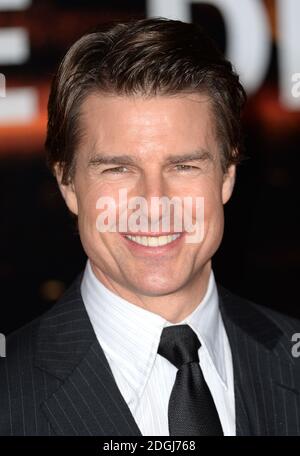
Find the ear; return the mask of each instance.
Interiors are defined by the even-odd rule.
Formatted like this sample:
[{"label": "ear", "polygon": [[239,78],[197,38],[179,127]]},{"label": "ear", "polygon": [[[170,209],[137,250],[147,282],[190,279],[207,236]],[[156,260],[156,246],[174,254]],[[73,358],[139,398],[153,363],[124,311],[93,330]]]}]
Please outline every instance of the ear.
[{"label": "ear", "polygon": [[62,167],[58,164],[54,165],[56,179],[61,193],[64,199],[66,204],[69,209],[73,214],[78,215],[78,203],[73,181],[71,181],[67,184],[63,184],[62,181],[62,174],[63,176]]},{"label": "ear", "polygon": [[223,177],[222,192],[222,200],[223,204],[226,204],[230,198],[232,194],[235,182],[236,172],[236,165],[230,165],[226,171]]}]

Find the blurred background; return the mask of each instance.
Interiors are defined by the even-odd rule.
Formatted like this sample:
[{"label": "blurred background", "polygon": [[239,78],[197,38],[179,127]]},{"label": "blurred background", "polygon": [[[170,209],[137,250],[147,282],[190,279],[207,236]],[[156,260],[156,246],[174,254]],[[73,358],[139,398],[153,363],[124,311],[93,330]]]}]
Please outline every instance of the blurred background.
[{"label": "blurred background", "polygon": [[298,286],[300,268],[299,213],[300,201],[299,184],[300,120],[300,36],[298,30],[300,19],[300,0],[242,0],[237,8],[237,1],[227,0],[193,1],[179,0],[0,0],[0,251],[0,276],[1,298],[0,332],[7,334],[47,310],[83,268],[86,260],[76,231],[57,188],[55,181],[45,165],[44,144],[47,115],[47,101],[51,79],[61,59],[71,44],[84,33],[102,23],[154,16],[162,16],[196,22],[202,25],[234,63],[247,88],[249,100],[243,119],[247,160],[239,167],[237,182],[233,197],[225,209],[226,225],[223,243],[214,260],[214,270],[218,281],[230,290],[261,304],[300,318],[300,304]]}]

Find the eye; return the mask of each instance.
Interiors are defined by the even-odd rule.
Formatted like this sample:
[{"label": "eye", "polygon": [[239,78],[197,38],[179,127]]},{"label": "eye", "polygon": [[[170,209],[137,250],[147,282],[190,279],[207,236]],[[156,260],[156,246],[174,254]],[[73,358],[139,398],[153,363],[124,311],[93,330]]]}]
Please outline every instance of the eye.
[{"label": "eye", "polygon": [[180,165],[176,165],[176,167],[178,171],[192,171],[197,170],[200,168],[190,165],[178,164]]},{"label": "eye", "polygon": [[103,171],[103,173],[111,173],[115,174],[127,172],[125,171],[129,170],[124,166],[118,166],[120,167],[109,168]]}]

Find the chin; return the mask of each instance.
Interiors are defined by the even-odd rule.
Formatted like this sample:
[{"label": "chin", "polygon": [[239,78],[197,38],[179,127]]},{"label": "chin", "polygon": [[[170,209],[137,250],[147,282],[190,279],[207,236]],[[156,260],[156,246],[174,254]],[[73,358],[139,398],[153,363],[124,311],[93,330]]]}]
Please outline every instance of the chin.
[{"label": "chin", "polygon": [[177,291],[181,286],[181,282],[180,284],[177,280],[176,284],[173,279],[169,281],[168,280],[164,281],[153,278],[151,281],[146,281],[140,282],[135,284],[135,288],[138,293],[147,296],[162,296],[171,294]]}]

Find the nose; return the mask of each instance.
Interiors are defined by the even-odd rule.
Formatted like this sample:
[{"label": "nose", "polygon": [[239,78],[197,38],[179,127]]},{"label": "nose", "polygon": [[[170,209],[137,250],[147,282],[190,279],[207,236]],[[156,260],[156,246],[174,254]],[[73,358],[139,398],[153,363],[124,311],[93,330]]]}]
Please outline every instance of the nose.
[{"label": "nose", "polygon": [[166,225],[165,225],[168,221],[169,215],[166,209],[168,205],[164,206],[161,202],[161,198],[172,198],[171,190],[162,173],[158,170],[157,171],[151,170],[153,171],[144,173],[139,186],[139,191],[138,195],[142,197],[145,201],[146,207],[146,212],[144,206],[143,217],[148,217],[148,226],[152,227],[150,231],[159,231],[162,227],[162,219],[164,222],[164,226],[169,226],[170,222]]},{"label": "nose", "polygon": [[167,186],[163,176],[159,171],[153,172],[145,173],[144,174],[141,180],[140,189],[140,196],[143,196],[150,204],[152,197],[158,197],[167,196]]}]

